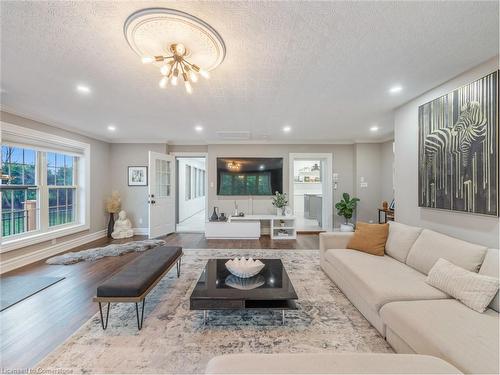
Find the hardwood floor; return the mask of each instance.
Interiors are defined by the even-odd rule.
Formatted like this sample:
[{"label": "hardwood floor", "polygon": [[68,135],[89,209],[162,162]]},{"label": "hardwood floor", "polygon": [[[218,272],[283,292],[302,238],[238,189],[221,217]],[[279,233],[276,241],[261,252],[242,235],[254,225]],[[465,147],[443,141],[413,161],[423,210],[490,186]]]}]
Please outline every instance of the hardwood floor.
[{"label": "hardwood floor", "polygon": [[[40,261],[2,275],[2,278],[22,275],[35,276],[65,276],[64,280],[7,309],[0,313],[0,368],[4,369],[29,368],[34,366],[49,353],[61,344],[98,311],[98,306],[91,301],[98,285],[140,254],[132,253],[118,257],[105,258],[95,262],[83,262],[66,266],[48,265]],[[258,240],[206,240],[203,234],[194,233],[192,234],[175,234],[162,238],[170,245],[178,245],[185,248],[242,249],[262,248],[281,249],[319,249],[319,238],[317,234],[299,234],[297,240],[273,241],[267,235]],[[70,250],[76,251],[104,245],[113,242],[122,242],[131,240],[112,241],[104,238]],[[134,236],[134,240],[143,239],[143,236]]]}]

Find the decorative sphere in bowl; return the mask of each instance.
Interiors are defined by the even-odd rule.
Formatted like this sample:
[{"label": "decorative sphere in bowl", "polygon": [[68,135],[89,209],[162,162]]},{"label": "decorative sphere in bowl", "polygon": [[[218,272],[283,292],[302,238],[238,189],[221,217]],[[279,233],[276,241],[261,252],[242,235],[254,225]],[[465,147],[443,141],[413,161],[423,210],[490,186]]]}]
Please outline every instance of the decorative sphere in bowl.
[{"label": "decorative sphere in bowl", "polygon": [[225,264],[227,269],[234,275],[241,278],[248,278],[252,277],[256,275],[263,269],[265,265],[259,260],[255,260],[252,258],[247,258],[243,257],[241,258],[237,258],[228,260]]}]

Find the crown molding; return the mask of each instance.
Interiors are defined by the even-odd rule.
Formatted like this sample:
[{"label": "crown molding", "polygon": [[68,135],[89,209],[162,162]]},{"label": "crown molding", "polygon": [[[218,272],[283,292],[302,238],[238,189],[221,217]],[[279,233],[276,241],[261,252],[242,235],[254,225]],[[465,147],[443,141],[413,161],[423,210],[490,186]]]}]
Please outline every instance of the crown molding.
[{"label": "crown molding", "polygon": [[59,123],[49,119],[23,111],[18,110],[12,107],[9,107],[2,104],[0,107],[0,111],[5,112],[9,114],[17,116],[49,126],[66,131],[92,139],[108,143],[110,143],[110,138],[101,137],[89,132],[83,131],[67,125]]}]

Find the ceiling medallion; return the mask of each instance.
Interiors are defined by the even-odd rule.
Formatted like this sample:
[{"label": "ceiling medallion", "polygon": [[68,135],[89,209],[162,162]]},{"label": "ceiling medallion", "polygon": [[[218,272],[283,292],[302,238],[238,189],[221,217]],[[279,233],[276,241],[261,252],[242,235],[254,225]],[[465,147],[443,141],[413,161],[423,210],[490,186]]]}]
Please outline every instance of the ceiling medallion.
[{"label": "ceiling medallion", "polygon": [[167,88],[169,81],[173,86],[177,85],[179,79],[183,79],[186,91],[190,94],[192,93],[192,83],[197,82],[199,74],[205,78],[209,78],[209,72],[221,64],[225,57],[226,50],[224,42],[215,29],[201,19],[186,13],[172,9],[162,8],[152,8],[138,11],[129,16],[124,25],[124,34],[129,45],[136,54],[141,58],[143,63],[156,65],[159,69],[162,76],[159,83],[160,88]]}]

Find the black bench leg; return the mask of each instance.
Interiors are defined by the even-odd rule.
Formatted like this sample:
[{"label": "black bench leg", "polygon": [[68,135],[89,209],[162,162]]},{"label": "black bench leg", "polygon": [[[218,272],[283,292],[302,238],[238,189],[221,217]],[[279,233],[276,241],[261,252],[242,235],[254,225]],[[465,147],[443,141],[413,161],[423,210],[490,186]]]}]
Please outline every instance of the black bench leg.
[{"label": "black bench leg", "polygon": [[181,260],[180,258],[177,262],[177,275],[178,279],[180,277],[181,265]]},{"label": "black bench leg", "polygon": [[107,306],[106,319],[104,322],[102,308],[101,302],[99,302],[99,306],[101,323],[103,330],[107,330],[106,329],[108,325],[109,313],[110,307],[110,303],[108,302]]},{"label": "black bench leg", "polygon": [[144,312],[145,302],[145,298],[142,303],[142,310],[140,319],[139,317],[139,313],[138,304],[137,302],[135,303],[137,319],[138,329],[141,330],[143,325]]}]

